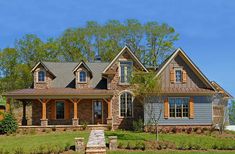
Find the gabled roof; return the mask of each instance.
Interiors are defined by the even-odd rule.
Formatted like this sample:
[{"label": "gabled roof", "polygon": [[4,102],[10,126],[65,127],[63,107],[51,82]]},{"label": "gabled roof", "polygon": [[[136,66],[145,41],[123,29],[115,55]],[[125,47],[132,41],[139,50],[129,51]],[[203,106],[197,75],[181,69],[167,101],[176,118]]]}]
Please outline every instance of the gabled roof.
[{"label": "gabled roof", "polygon": [[211,81],[212,84],[218,92],[226,95],[226,97],[230,98],[231,99],[234,97],[225,90],[217,83],[215,81]]},{"label": "gabled roof", "polygon": [[105,73],[114,63],[126,50],[137,63],[138,64],[142,67],[145,72],[149,72],[148,71],[146,68],[136,56],[130,49],[130,47],[129,49],[126,45],[117,55],[109,64],[104,70],[103,73]]},{"label": "gabled roof", "polygon": [[39,61],[33,68],[31,71],[31,73],[35,71],[36,68],[40,65],[42,65],[47,72],[48,72],[55,77],[57,76],[52,72],[51,71],[43,62]]},{"label": "gabled roof", "polygon": [[162,65],[160,65],[159,70],[158,68],[156,76],[157,78],[170,63],[176,56],[180,55],[184,59],[186,63],[190,64],[191,68],[193,68],[196,74],[197,75],[201,78],[202,78],[203,83],[205,84],[215,91],[216,91],[214,87],[208,79],[201,71],[187,55],[181,48],[179,48],[174,52],[164,61]]},{"label": "gabled roof", "polygon": [[76,72],[78,68],[82,65],[91,73],[92,76],[92,71],[91,70],[86,64],[83,60],[73,69],[73,73],[75,73],[75,70]]}]

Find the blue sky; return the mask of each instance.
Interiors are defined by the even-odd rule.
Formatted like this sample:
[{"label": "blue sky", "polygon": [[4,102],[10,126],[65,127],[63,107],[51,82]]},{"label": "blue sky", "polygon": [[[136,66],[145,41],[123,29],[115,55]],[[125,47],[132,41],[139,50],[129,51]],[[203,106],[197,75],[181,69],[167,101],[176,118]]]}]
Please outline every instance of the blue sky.
[{"label": "blue sky", "polygon": [[103,23],[110,19],[117,19],[121,21],[130,18],[137,19],[143,23],[150,21],[157,21],[161,23],[165,22],[174,27],[180,35],[180,39],[176,44],[177,47],[183,48],[186,52],[208,78],[217,82],[235,97],[235,53],[234,49],[235,39],[235,1],[231,0],[177,0],[125,0],[62,0],[6,0],[8,1],[0,0],[0,48],[12,47],[16,39],[21,37],[25,34],[33,33],[37,35],[44,40],[49,37],[58,37],[66,28],[82,26],[89,20],[94,20]]}]

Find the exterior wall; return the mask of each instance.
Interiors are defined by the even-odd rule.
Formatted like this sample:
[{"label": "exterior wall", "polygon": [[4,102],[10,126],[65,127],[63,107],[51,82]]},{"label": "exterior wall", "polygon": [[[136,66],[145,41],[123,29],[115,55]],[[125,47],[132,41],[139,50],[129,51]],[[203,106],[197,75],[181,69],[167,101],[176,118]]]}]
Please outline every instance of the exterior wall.
[{"label": "exterior wall", "polygon": [[[201,96],[194,96],[194,117],[193,119],[185,118],[172,118],[164,119],[164,113],[162,113],[159,121],[159,125],[200,125],[198,126],[205,125],[212,125],[212,101],[211,97]],[[156,119],[160,113],[160,110],[164,111],[164,107],[163,103],[153,103],[152,107],[152,111],[154,112],[156,116],[155,115]],[[146,126],[151,116],[149,115],[151,115],[149,111],[145,111],[144,120]],[[152,102],[156,102],[158,100],[157,97],[152,97],[150,101]],[[145,105],[145,109],[149,109],[147,106],[150,104],[146,103]]]},{"label": "exterior wall", "polygon": [[[34,73],[33,71],[34,81],[34,88],[37,89],[42,89],[49,88],[51,87],[51,83],[53,79],[53,76],[49,73],[40,65],[39,66],[39,67],[35,69]],[[42,70],[46,72],[46,81],[44,82],[37,82],[38,74],[38,73],[41,69]]]},{"label": "exterior wall", "polygon": [[[206,86],[196,75],[188,65],[189,64],[186,64],[182,58],[178,55],[175,59],[172,60],[170,64],[166,67],[164,71],[162,72],[161,77],[162,82],[161,83],[163,88],[206,88]],[[170,78],[170,70],[177,67],[181,67],[186,71],[187,75],[187,79],[186,83],[171,83]]]},{"label": "exterior wall", "polygon": [[[79,67],[81,68],[77,69],[76,73],[75,71],[76,79],[75,77],[76,81],[75,80],[76,83],[76,88],[90,88],[91,86],[91,73],[89,73],[87,69],[83,67]],[[79,75],[80,71],[85,71],[87,75],[87,82],[83,83],[80,83],[79,80]]]},{"label": "exterior wall", "polygon": [[[119,97],[122,92],[127,91],[131,92],[130,85],[120,85],[119,82],[119,60],[126,60],[130,59],[130,56],[128,54],[124,54],[111,66],[109,71],[113,72],[113,71],[117,72],[112,76],[110,76],[108,81],[110,82],[107,84],[111,86],[107,86],[112,90],[114,90],[114,94],[111,100],[112,106],[112,115],[114,128],[118,128],[123,129],[123,128],[127,129],[132,127],[133,120],[136,120],[140,118],[143,119],[144,114],[143,113],[143,108],[141,103],[136,99],[134,99],[133,106],[133,117],[131,118],[123,118],[119,116],[119,107],[120,109]],[[139,69],[135,67],[136,65],[134,64],[132,65],[136,68],[133,69]]]}]

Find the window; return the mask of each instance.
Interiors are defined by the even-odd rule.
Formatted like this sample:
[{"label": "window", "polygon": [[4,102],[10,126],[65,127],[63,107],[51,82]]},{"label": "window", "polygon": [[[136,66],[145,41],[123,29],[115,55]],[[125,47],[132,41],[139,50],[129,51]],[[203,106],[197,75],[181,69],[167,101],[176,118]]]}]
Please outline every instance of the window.
[{"label": "window", "polygon": [[175,69],[175,76],[176,82],[180,83],[181,81],[182,83],[182,70],[180,69]]},{"label": "window", "polygon": [[64,102],[63,101],[60,101],[56,102],[56,119],[64,119]]},{"label": "window", "polygon": [[129,83],[130,81],[132,70],[132,62],[128,61],[121,61],[120,64],[120,83]]},{"label": "window", "polygon": [[45,71],[39,71],[38,74],[38,82],[45,82]]},{"label": "window", "polygon": [[85,71],[80,71],[79,76],[79,82],[86,82],[87,80],[87,75]]},{"label": "window", "polygon": [[169,103],[170,117],[188,117],[189,115],[189,98],[169,98]]},{"label": "window", "polygon": [[123,117],[132,117],[133,107],[133,98],[131,94],[127,92],[126,92],[120,95],[120,116]]}]

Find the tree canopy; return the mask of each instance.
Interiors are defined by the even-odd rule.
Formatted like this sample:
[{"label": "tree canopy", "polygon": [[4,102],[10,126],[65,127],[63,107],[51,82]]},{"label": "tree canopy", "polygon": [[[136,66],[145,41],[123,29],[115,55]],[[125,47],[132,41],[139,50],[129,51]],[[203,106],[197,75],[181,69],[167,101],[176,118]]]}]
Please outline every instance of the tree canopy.
[{"label": "tree canopy", "polygon": [[39,61],[79,62],[81,60],[93,62],[95,55],[100,55],[102,61],[108,62],[112,60],[117,53],[126,45],[134,52],[144,65],[157,66],[175,49],[174,44],[180,36],[175,32],[174,28],[164,23],[160,24],[156,22],[148,22],[143,24],[134,19],[128,19],[123,22],[116,20],[109,20],[104,24],[100,24],[95,21],[88,21],[85,26],[81,27],[66,29],[58,38],[49,38],[45,41],[34,34],[27,34],[16,41],[14,47],[2,49],[0,53],[0,94],[5,91],[7,91],[22,88],[27,88],[31,86],[32,82],[32,76],[30,71],[35,64]]}]

